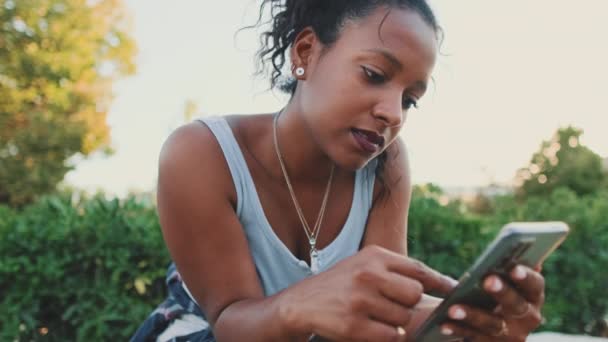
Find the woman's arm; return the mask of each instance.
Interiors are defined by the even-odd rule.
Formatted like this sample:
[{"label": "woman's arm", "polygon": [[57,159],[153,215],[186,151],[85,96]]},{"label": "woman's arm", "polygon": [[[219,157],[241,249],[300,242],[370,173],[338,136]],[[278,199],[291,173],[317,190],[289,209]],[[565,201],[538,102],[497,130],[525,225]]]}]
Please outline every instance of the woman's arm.
[{"label": "woman's arm", "polygon": [[265,299],[250,253],[247,241],[235,212],[236,194],[229,170],[216,139],[207,127],[198,123],[192,123],[176,130],[165,143],[160,154],[158,188],[158,209],[163,235],[171,255],[185,283],[205,314],[218,341],[292,341],[290,329],[282,319],[281,308],[276,295]]},{"label": "woman's arm", "polygon": [[[377,177],[375,182],[374,193],[374,203],[368,219],[367,225],[361,248],[370,245],[377,245],[403,255],[407,256],[407,221],[411,195],[411,181],[409,163],[406,146],[400,137],[386,149],[387,156],[383,173],[384,183],[383,185]],[[384,194],[380,194],[384,190]]]},{"label": "woman's arm", "polygon": [[[405,256],[407,256],[407,221],[411,196],[411,177],[407,149],[402,139],[398,138],[387,150],[387,158],[383,175],[385,184],[382,185],[377,178],[374,192],[375,202],[370,214],[362,243],[362,247],[373,245],[380,246]],[[424,294],[422,298],[413,310],[413,315],[406,329],[409,333],[415,331],[424,321],[441,301],[441,299]],[[383,196],[379,196],[383,186],[390,188]]]}]

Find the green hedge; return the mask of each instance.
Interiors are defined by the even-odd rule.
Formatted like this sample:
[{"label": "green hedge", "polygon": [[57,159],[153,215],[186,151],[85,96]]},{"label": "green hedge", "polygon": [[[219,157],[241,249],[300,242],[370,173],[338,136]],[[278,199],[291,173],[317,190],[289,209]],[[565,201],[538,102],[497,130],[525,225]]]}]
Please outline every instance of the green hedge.
[{"label": "green hedge", "polygon": [[[163,242],[154,206],[133,197],[123,201],[106,200],[102,196],[76,202],[65,195],[46,198],[18,212],[0,205],[0,341],[27,340],[126,340],[165,296],[164,277],[169,258]],[[608,200],[608,192],[579,198],[569,190],[557,190],[548,198],[532,198],[521,204],[509,196],[497,198],[492,202],[493,215],[473,215],[459,202],[440,205],[441,192],[435,188],[417,188],[413,196],[409,224],[409,246],[411,255],[456,278],[468,267],[505,222],[527,220],[563,220],[570,224],[572,233],[562,247],[548,259],[543,271],[547,281],[547,302],[543,311],[547,321],[542,329],[570,333],[600,334],[597,323],[608,314],[608,299],[605,288],[608,284]]]},{"label": "green hedge", "polygon": [[141,204],[134,198],[121,202],[100,197],[76,203],[66,196],[46,198],[18,213],[0,207],[0,294],[0,341],[22,340],[85,341],[126,340],[153,308],[154,303],[160,303],[165,294],[163,279],[169,256],[163,243],[154,207]]},{"label": "green hedge", "polygon": [[497,228],[488,226],[482,218],[464,214],[463,209],[460,202],[454,202],[448,205],[441,205],[439,200],[440,194],[436,190],[428,192],[417,187],[412,197],[408,223],[408,254],[452,277],[458,279],[463,272],[483,250],[488,242],[494,237]]}]

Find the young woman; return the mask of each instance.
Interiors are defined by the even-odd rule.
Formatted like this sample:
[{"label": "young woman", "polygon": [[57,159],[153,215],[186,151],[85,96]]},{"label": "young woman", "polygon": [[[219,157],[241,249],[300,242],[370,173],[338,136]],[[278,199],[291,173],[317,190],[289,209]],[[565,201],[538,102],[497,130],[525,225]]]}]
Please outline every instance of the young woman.
[{"label": "young woman", "polygon": [[[425,93],[437,55],[439,27],[425,0],[264,0],[261,7],[269,6],[272,13],[272,28],[262,36],[261,60],[272,64],[272,84],[292,94],[286,106],[275,113],[218,117],[197,121],[177,129],[166,142],[161,152],[158,188],[158,208],[164,237],[179,273],[172,267],[168,277],[170,297],[137,332],[133,340],[245,341],[305,341],[311,339],[343,341],[405,341],[437,303],[423,292],[448,292],[455,282],[407,256],[407,217],[411,189],[406,146],[398,137],[409,112]],[[451,319],[441,327],[445,335],[464,336],[471,341],[522,341],[541,321],[540,310],[544,295],[543,277],[535,270],[520,266],[514,268],[509,282],[492,275],[485,280],[484,287],[500,303],[499,310],[489,312],[460,304],[450,309]],[[284,66],[291,70],[289,79],[282,83]]]}]

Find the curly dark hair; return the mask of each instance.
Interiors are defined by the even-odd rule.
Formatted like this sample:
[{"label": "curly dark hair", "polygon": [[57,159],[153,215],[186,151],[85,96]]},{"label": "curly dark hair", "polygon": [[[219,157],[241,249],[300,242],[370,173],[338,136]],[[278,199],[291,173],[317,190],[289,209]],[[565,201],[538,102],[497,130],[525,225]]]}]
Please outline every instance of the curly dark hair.
[{"label": "curly dark hair", "polygon": [[[387,14],[394,8],[411,10],[419,14],[422,18],[435,32],[438,40],[442,37],[443,32],[426,0],[263,0],[260,6],[260,14],[254,27],[261,24],[262,17],[267,7],[269,7],[271,28],[267,31],[263,32],[260,38],[261,46],[257,54],[258,60],[257,74],[261,75],[266,73],[270,64],[272,68],[270,82],[272,88],[276,88],[293,95],[297,86],[297,80],[289,74],[283,75],[286,59],[286,54],[297,36],[304,29],[310,26],[326,49],[338,40],[340,32],[346,21],[364,18],[380,7],[387,7]],[[384,195],[389,189],[383,176],[387,155],[386,151],[377,157],[378,163],[376,174],[382,187],[380,194]]]}]

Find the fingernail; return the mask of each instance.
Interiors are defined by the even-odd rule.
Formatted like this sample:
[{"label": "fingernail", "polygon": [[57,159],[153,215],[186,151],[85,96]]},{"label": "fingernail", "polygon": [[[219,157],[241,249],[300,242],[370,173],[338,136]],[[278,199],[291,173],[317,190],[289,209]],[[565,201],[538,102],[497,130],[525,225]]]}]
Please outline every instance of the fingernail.
[{"label": "fingernail", "polygon": [[451,318],[457,320],[461,320],[465,318],[466,318],[466,313],[462,308],[458,307],[452,307],[452,308],[449,313]]},{"label": "fingernail", "polygon": [[459,282],[451,277],[447,276],[445,276],[445,277],[452,286],[455,287],[459,284]]},{"label": "fingernail", "polygon": [[486,285],[487,289],[493,292],[498,292],[502,290],[503,288],[503,284],[501,280],[497,277],[491,277],[486,281]]},{"label": "fingernail", "polygon": [[441,333],[448,336],[453,334],[453,330],[448,327],[442,327],[441,329]]},{"label": "fingernail", "polygon": [[512,276],[516,279],[518,280],[522,280],[526,278],[527,274],[527,273],[524,268],[520,265],[517,265],[512,272]]}]

